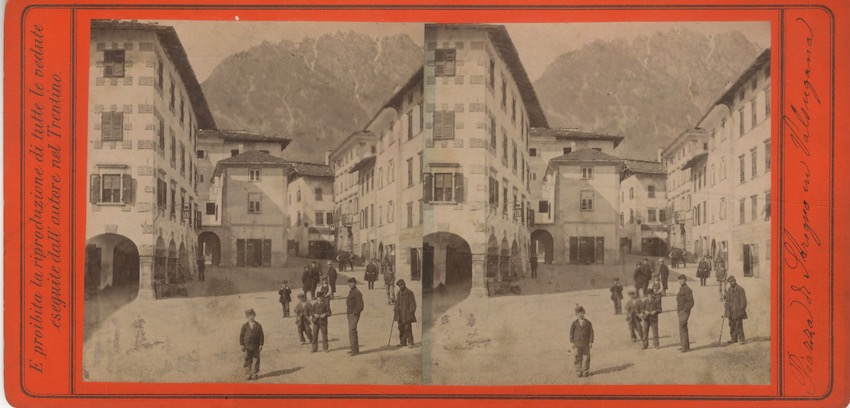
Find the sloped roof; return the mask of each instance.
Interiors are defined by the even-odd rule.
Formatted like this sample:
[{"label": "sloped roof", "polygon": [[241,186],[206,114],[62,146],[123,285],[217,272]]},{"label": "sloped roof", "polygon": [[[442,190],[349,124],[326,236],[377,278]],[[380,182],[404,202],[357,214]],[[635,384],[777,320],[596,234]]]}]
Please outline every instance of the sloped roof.
[{"label": "sloped roof", "polygon": [[579,161],[584,162],[592,162],[609,163],[613,162],[622,163],[624,160],[618,157],[592,149],[580,149],[551,159],[550,162],[555,163],[559,163]]},{"label": "sloped roof", "polygon": [[426,24],[426,32],[429,27],[450,28],[472,30],[482,30],[487,32],[496,50],[505,62],[520,92],[521,97],[528,113],[529,126],[534,127],[549,127],[548,123],[533,86],[521,61],[515,46],[505,26],[501,25],[477,24]]},{"label": "sloped roof", "polygon": [[328,177],[333,178],[334,174],[330,166],[318,163],[296,162],[288,162],[292,167],[292,172],[297,173],[303,177]]},{"label": "sloped roof", "polygon": [[694,156],[689,160],[680,168],[685,169],[692,167],[702,160],[706,158],[708,154],[709,153],[705,152],[703,153],[699,153]]},{"label": "sloped roof", "polygon": [[146,31],[154,32],[158,38],[169,59],[173,62],[182,81],[186,88],[191,103],[197,119],[198,127],[204,129],[215,129],[216,126],[207,101],[199,83],[183,46],[174,28],[170,26],[163,26],[151,23],[144,23],[136,21],[102,20],[91,20],[91,31],[98,30],[110,31],[123,30]]},{"label": "sloped roof", "polygon": [[364,127],[364,129],[368,129],[384,109],[388,108],[392,108],[398,111],[400,110],[405,96],[409,90],[413,89],[417,84],[421,87],[424,81],[424,65],[419,67],[416,71],[401,88],[394,93],[379,109],[377,109],[375,114]]},{"label": "sloped roof", "polygon": [[220,165],[231,166],[236,166],[245,164],[278,167],[285,167],[290,165],[290,162],[278,157],[273,156],[268,153],[260,151],[252,150],[221,160],[216,164]]},{"label": "sloped roof", "polygon": [[719,104],[724,104],[731,107],[732,106],[737,92],[744,84],[750,80],[753,74],[761,70],[762,68],[770,63],[770,48],[764,50],[748,68],[739,76],[737,80],[712,106]]},{"label": "sloped roof", "polygon": [[666,171],[664,167],[660,162],[640,160],[629,159],[625,159],[624,162],[627,169],[633,173],[642,174],[666,174]]},{"label": "sloped roof", "polygon": [[272,136],[251,133],[246,131],[234,130],[200,129],[197,136],[201,139],[221,139],[225,141],[250,142],[263,142],[276,143],[280,144],[282,151],[286,148],[291,141],[291,139],[276,135]]},{"label": "sloped roof", "polygon": [[587,132],[579,131],[575,129],[561,128],[532,128],[529,132],[530,137],[541,137],[545,136],[559,138],[557,139],[578,140],[609,140],[614,142],[615,149],[624,139],[624,136],[604,134],[603,133]]}]

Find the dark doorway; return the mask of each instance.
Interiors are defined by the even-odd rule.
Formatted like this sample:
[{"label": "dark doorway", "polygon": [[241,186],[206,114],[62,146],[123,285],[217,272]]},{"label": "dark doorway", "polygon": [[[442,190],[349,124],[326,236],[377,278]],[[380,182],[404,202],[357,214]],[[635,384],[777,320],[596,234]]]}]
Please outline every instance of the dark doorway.
[{"label": "dark doorway", "polygon": [[423,244],[423,275],[422,280],[423,290],[430,291],[433,287],[434,258],[434,247],[427,242]]},{"label": "dark doorway", "polygon": [[221,248],[219,237],[213,232],[205,231],[200,234],[198,238],[199,245],[201,248],[206,264],[217,266],[220,264]]},{"label": "dark doorway", "polygon": [[751,255],[752,257],[750,245],[744,244],[742,248],[743,254],[743,272],[744,276],[752,276],[752,262]]},{"label": "dark doorway", "polygon": [[535,230],[531,235],[531,254],[536,254],[540,260],[547,264],[551,264],[553,260],[554,250],[554,244],[552,235],[547,230]]}]

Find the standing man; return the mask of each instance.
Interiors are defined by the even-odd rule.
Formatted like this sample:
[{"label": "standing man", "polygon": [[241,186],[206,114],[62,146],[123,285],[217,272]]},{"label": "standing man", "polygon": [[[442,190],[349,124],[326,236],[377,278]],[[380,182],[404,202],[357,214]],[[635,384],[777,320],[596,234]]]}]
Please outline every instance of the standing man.
[{"label": "standing man", "polygon": [[383,278],[385,282],[386,291],[387,299],[388,304],[394,304],[395,300],[395,292],[393,288],[395,281],[395,274],[392,268],[391,264],[387,264],[384,269],[383,274]]},{"label": "standing man", "polygon": [[415,312],[417,307],[414,295],[412,291],[406,288],[406,284],[403,279],[399,279],[396,284],[399,288],[394,310],[394,320],[398,322],[399,340],[398,348],[407,345],[411,348],[415,347],[412,329],[412,323],[416,322]]},{"label": "standing man", "polygon": [[331,290],[331,296],[332,300],[335,296],[336,288],[336,282],[338,275],[337,270],[333,266],[331,261],[328,261],[327,264],[328,269],[327,274],[328,282],[330,286]]},{"label": "standing man", "polygon": [[720,299],[721,301],[725,301],[727,292],[726,289],[727,270],[725,265],[725,261],[723,257],[719,255],[715,261],[715,269],[716,279],[718,283]]},{"label": "standing man", "polygon": [[204,281],[205,279],[205,259],[202,253],[199,253],[198,256],[197,260],[198,274],[198,280],[200,281]]},{"label": "standing man", "polygon": [[364,308],[362,293],[356,288],[356,279],[352,277],[348,279],[348,283],[350,290],[348,295],[346,304],[347,308],[347,314],[349,330],[350,350],[348,353],[352,356],[359,354],[359,347],[357,327],[360,317],[360,315]]},{"label": "standing man", "polygon": [[254,320],[256,315],[253,309],[246,309],[245,314],[248,321],[242,326],[240,334],[240,346],[245,355],[243,367],[245,368],[246,380],[254,380],[258,379],[258,373],[260,366],[260,351],[262,350],[264,342],[264,335],[262,326]]},{"label": "standing man", "polygon": [[625,307],[626,313],[626,320],[628,324],[629,332],[632,342],[639,340],[637,339],[643,340],[643,334],[639,316],[640,312],[639,307],[640,302],[635,291],[631,290],[628,293],[629,299],[626,303]]},{"label": "standing man", "polygon": [[329,352],[328,337],[328,317],[332,314],[329,303],[329,297],[330,293],[328,289],[327,293],[324,291],[320,292],[319,302],[313,305],[313,318],[312,347],[311,352],[317,352],[318,350],[319,335],[322,334],[323,348],[325,352]]},{"label": "standing man", "polygon": [[637,262],[635,267],[633,275],[635,291],[636,291],[639,297],[645,296],[644,281],[644,277],[641,262]]},{"label": "standing man", "polygon": [[678,278],[680,285],[680,289],[677,295],[677,309],[679,326],[680,340],[680,345],[679,350],[684,353],[689,351],[689,341],[688,322],[691,310],[694,305],[693,291],[687,286],[687,277],[682,273]]},{"label": "standing man", "polygon": [[669,269],[664,262],[664,258],[660,258],[659,272],[662,285],[662,296],[666,296],[666,292],[668,288]]},{"label": "standing man", "polygon": [[736,343],[745,344],[745,339],[743,327],[743,319],[747,318],[746,310],[747,304],[746,294],[743,288],[737,284],[734,276],[729,276],[727,280],[729,284],[725,305],[724,317],[729,318],[729,323],[731,338],[727,343]]},{"label": "standing man", "polygon": [[537,273],[538,263],[537,254],[532,254],[530,257],[530,264],[532,279],[537,279],[538,275]]},{"label": "standing man", "polygon": [[288,286],[288,281],[284,280],[282,284],[281,288],[278,292],[279,296],[279,301],[282,305],[283,318],[290,317],[290,315],[291,290]]},{"label": "standing man", "polygon": [[707,257],[702,257],[698,263],[697,276],[700,280],[700,286],[706,286],[706,281],[710,274],[710,265],[708,261],[707,262]]},{"label": "standing man", "polygon": [[312,304],[307,301],[306,293],[299,293],[297,296],[299,300],[299,304],[295,306],[294,312],[296,316],[295,324],[296,324],[298,335],[302,345],[306,344],[305,337],[312,343],[313,339],[310,325],[313,313]]},{"label": "standing man", "polygon": [[315,299],[315,284],[312,280],[312,274],[309,268],[309,266],[305,266],[302,275],[302,280],[303,290],[305,294],[312,293],[312,299],[316,300]]},{"label": "standing man", "polygon": [[652,329],[653,337],[653,344],[656,349],[660,348],[658,332],[658,315],[661,311],[661,300],[651,289],[647,289],[647,298],[644,299],[643,304],[643,349],[648,349],[650,328]]},{"label": "standing man", "polygon": [[585,311],[583,307],[577,305],[575,312],[577,318],[572,324],[570,330],[570,341],[575,352],[575,357],[574,364],[578,377],[589,377],[590,353],[594,339],[594,333],[591,322],[585,319]]}]

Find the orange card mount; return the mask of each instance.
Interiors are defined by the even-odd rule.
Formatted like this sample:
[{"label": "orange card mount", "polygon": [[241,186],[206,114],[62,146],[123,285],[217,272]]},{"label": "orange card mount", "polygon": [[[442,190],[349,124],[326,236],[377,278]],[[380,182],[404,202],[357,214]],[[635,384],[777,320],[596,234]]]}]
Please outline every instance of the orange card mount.
[{"label": "orange card mount", "polygon": [[[559,2],[292,2],[156,1],[144,3],[10,1],[5,12],[5,391],[11,406],[173,405],[212,406],[302,404],[389,405],[708,406],[847,406],[848,341],[846,237],[837,226],[847,224],[847,139],[835,136],[848,127],[848,4],[844,2]],[[657,288],[667,296],[647,295],[656,271],[664,276]],[[692,291],[693,308],[681,306],[685,291]],[[627,337],[631,310],[638,330]]]}]

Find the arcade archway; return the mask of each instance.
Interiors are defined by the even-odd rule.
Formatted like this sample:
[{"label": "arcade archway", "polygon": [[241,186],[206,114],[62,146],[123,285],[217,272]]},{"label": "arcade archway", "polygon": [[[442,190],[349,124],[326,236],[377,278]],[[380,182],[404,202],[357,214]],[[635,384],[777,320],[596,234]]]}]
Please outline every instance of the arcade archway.
[{"label": "arcade archway", "polygon": [[210,265],[217,266],[220,264],[221,250],[220,238],[214,232],[205,231],[198,235],[198,242],[205,259],[205,263]]},{"label": "arcade archway", "polygon": [[551,264],[553,260],[554,248],[554,242],[551,233],[545,230],[534,230],[531,235],[531,256],[537,255],[539,260],[547,264]]}]

